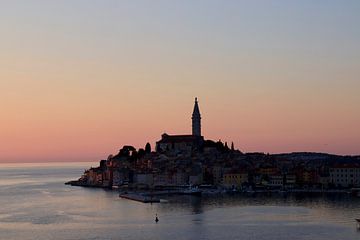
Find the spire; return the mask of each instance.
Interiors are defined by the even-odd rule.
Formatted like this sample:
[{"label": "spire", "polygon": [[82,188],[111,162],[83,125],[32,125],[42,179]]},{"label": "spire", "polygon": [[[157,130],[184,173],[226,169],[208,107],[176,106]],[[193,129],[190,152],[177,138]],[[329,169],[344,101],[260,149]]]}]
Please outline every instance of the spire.
[{"label": "spire", "polygon": [[192,135],[197,136],[201,136],[201,117],[199,108],[198,103],[197,97],[196,96],[195,101],[194,108],[192,116]]},{"label": "spire", "polygon": [[200,118],[200,112],[198,104],[197,98],[196,96],[195,101],[193,113],[193,118],[195,116],[199,116]]}]

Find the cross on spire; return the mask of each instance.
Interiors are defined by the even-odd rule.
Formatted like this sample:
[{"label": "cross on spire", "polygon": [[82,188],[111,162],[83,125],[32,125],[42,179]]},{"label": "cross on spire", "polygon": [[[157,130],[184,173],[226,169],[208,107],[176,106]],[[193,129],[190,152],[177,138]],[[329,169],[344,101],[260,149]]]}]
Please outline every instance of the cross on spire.
[{"label": "cross on spire", "polygon": [[195,99],[195,101],[194,108],[192,116],[192,135],[197,136],[201,136],[201,116],[198,104],[198,100],[196,96]]}]

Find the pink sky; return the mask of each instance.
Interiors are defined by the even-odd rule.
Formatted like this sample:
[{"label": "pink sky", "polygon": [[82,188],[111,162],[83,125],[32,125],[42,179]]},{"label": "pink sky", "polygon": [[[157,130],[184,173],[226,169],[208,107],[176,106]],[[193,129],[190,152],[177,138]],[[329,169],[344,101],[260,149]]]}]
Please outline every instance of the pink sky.
[{"label": "pink sky", "polygon": [[274,153],[298,151],[311,151],[341,154],[360,154],[360,93],[360,46],[358,3],[342,5],[333,3],[321,8],[314,3],[286,3],[280,6],[268,3],[263,6],[248,2],[241,5],[236,1],[229,1],[225,4],[183,2],[173,6],[163,1],[150,6],[128,2],[108,4],[100,1],[88,6],[66,3],[19,4],[14,1],[0,11],[0,27],[3,31],[0,46],[0,120],[0,162],[91,161],[96,161],[116,152],[126,143],[142,148],[148,140],[153,146],[165,130],[170,134],[186,134],[191,132],[191,116],[194,97],[198,97],[203,120],[203,134],[207,139],[233,141],[236,147],[245,152],[257,151]]}]

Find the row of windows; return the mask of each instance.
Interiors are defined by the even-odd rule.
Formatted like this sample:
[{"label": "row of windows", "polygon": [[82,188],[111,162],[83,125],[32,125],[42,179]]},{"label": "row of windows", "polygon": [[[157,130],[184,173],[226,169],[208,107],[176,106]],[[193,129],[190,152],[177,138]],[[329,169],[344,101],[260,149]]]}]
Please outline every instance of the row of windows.
[{"label": "row of windows", "polygon": [[[354,176],[359,178],[360,176],[359,175],[349,174],[336,174],[336,177],[352,177],[350,178],[354,177]],[[335,174],[332,174],[331,177],[335,177]]]},{"label": "row of windows", "polygon": [[340,172],[359,172],[360,170],[359,168],[354,169],[352,168],[350,169],[331,169],[331,171]]},{"label": "row of windows", "polygon": [[343,180],[341,179],[337,179],[336,182],[339,183],[339,182],[344,183],[355,183],[353,182],[358,183],[358,181],[354,181],[352,178],[350,181]]},{"label": "row of windows", "polygon": [[[225,179],[230,178],[234,178],[232,179],[236,178],[237,180],[238,176],[239,175],[233,175],[231,176],[226,176],[224,177]],[[238,177],[241,179],[244,177],[240,176]],[[244,178],[246,178],[245,176]]]},{"label": "row of windows", "polygon": [[271,184],[283,184],[283,181],[271,181]]}]

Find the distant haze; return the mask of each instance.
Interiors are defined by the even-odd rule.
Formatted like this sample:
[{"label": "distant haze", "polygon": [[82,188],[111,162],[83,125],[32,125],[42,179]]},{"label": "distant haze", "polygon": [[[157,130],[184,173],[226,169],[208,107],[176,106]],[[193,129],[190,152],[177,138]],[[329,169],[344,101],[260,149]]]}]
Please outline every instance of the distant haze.
[{"label": "distant haze", "polygon": [[191,134],[191,116],[194,98],[198,96],[202,120],[202,132],[206,139],[233,141],[236,147],[245,152],[257,151],[275,153],[279,152],[310,151],[344,154],[360,154],[360,26],[360,1],[284,1],[213,1],[209,0],[149,1],[91,1],[83,0],[61,1],[33,0],[10,0],[0,2],[0,162],[39,161],[95,161],[117,151],[124,143],[143,148],[148,140],[153,148],[162,133],[177,134]]}]

